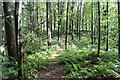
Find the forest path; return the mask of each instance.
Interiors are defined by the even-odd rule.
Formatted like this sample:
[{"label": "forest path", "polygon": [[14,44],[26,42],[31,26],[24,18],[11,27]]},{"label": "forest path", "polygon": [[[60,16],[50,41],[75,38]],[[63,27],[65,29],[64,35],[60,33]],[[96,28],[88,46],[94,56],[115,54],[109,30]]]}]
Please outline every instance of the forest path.
[{"label": "forest path", "polygon": [[38,76],[35,78],[29,79],[32,80],[66,80],[61,78],[64,76],[65,76],[65,74],[63,70],[63,65],[61,65],[57,62],[56,57],[58,57],[60,55],[60,51],[61,52],[65,49],[59,48],[61,49],[57,49],[51,56],[52,59],[51,60],[49,64],[45,69],[41,69],[34,73],[34,74]]},{"label": "forest path", "polygon": [[[64,50],[65,45],[65,41],[63,39],[60,43],[59,48],[55,46],[55,48],[51,53],[51,57],[52,59],[49,64],[46,68],[47,69],[41,69],[34,73],[34,74],[38,76],[35,78],[29,79],[32,80],[64,80],[66,79],[62,79],[64,78],[62,77],[66,75],[63,70],[64,65],[60,65],[57,61],[56,58],[61,54],[59,53],[64,52],[65,48]],[[71,40],[71,37],[68,37],[68,40]]]},{"label": "forest path", "polygon": [[40,78],[60,78],[65,75],[62,69],[62,66],[57,63],[56,61],[54,61],[50,62],[50,63],[46,70],[40,70],[39,73]]},{"label": "forest path", "polygon": [[51,61],[48,67],[47,68],[47,69],[40,70],[36,73],[34,74],[37,75],[38,75],[38,77],[33,79],[29,79],[32,80],[65,80],[61,78],[64,76],[65,76],[63,69],[62,71],[63,66],[59,65],[56,61]]}]

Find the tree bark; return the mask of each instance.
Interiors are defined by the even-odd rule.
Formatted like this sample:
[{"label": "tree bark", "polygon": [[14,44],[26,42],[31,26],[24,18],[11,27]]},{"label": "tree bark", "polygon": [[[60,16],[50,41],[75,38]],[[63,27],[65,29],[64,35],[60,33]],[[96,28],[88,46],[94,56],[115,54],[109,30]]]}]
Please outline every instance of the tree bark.
[{"label": "tree bark", "polygon": [[[55,7],[56,9],[56,3],[54,3],[54,32],[55,32],[56,26],[56,12]],[[54,34],[55,34],[55,33],[54,33]]]},{"label": "tree bark", "polygon": [[49,5],[51,5],[49,7],[50,11],[49,9],[50,13],[50,24],[49,22],[50,26],[50,33],[51,37],[50,38],[54,37],[53,36],[52,25],[52,3],[50,1]]},{"label": "tree bark", "polygon": [[67,38],[68,28],[68,14],[69,6],[69,2],[67,2],[67,6],[66,17],[66,30],[65,43],[65,49],[67,49],[67,40],[68,42]]},{"label": "tree bark", "polygon": [[47,37],[48,39],[48,2],[46,2],[46,25]]},{"label": "tree bark", "polygon": [[12,17],[11,11],[11,7],[10,9],[11,3],[9,2],[3,2],[4,15],[5,21],[4,19],[5,24],[6,36],[7,44],[8,56],[10,57],[17,58],[16,49],[16,45],[15,38],[14,29],[13,31],[14,28],[12,24],[12,19],[11,15]]},{"label": "tree bark", "polygon": [[107,16],[107,20],[106,31],[106,51],[108,51],[108,1],[107,3],[106,12]]},{"label": "tree bark", "polygon": [[[2,21],[3,23],[2,18],[2,10],[3,12],[2,7],[2,2],[0,2],[0,56],[2,56],[2,37],[3,33],[2,35],[2,27],[3,29],[2,25]],[[2,59],[0,59],[0,80],[2,77],[2,65],[1,62],[2,64]]]},{"label": "tree bark", "polygon": [[79,4],[77,7],[77,17],[76,15],[77,21],[77,36],[79,36]]},{"label": "tree bark", "polygon": [[[18,19],[20,15],[19,12],[19,2],[15,2],[15,26],[16,40],[16,51],[17,49],[16,53],[18,54],[18,69],[19,67],[18,74],[18,79],[21,80],[22,80],[23,76],[22,75],[22,60],[21,49],[20,42],[18,42],[18,36],[21,38],[19,35],[21,35],[18,30],[19,28],[19,20]],[[20,40],[19,39],[19,41],[20,41]]]},{"label": "tree bark", "polygon": [[58,2],[58,40],[59,42],[59,38],[60,32],[59,33],[60,27],[60,2]]},{"label": "tree bark", "polygon": [[94,7],[95,11],[94,9],[94,22],[95,20],[94,29],[94,44],[96,44],[96,32],[97,34],[96,28],[98,24],[97,23],[97,16],[96,12],[97,14],[97,9],[95,8],[97,5],[97,3],[95,1]]},{"label": "tree bark", "polygon": [[15,2],[15,37],[16,41],[15,39],[16,43],[16,54],[18,54],[18,15],[19,3],[17,2]]},{"label": "tree bark", "polygon": [[[37,25],[39,28],[39,20],[38,22],[39,18],[39,2],[37,2],[37,9],[36,7],[37,15]],[[41,28],[42,30],[42,27]]]},{"label": "tree bark", "polygon": [[99,0],[98,1],[98,55],[99,57],[100,49],[100,4]]},{"label": "tree bark", "polygon": [[120,1],[118,0],[118,37],[119,35],[118,40],[118,46],[119,44],[118,49],[118,56],[120,59]]},{"label": "tree bark", "polygon": [[79,18],[80,16],[79,23],[79,41],[81,38],[81,26],[83,25],[81,25],[82,13],[81,15],[82,11],[82,2],[80,2],[80,9]]},{"label": "tree bark", "polygon": [[91,3],[91,43],[93,46],[93,3]]},{"label": "tree bark", "polygon": [[[52,15],[53,14],[49,13],[50,9],[49,6],[50,8],[50,3],[48,2],[46,2],[46,21],[47,33],[48,45],[49,46],[51,46],[51,29],[52,19]],[[49,16],[47,15],[50,14]],[[47,19],[50,18],[49,20]]]},{"label": "tree bark", "polygon": [[60,24],[61,24],[60,29],[60,33],[61,39],[64,32],[63,30],[64,30],[63,18],[64,8],[64,3],[62,1],[61,4],[60,7],[61,5],[60,12],[60,16],[61,14],[60,19]]},{"label": "tree bark", "polygon": [[73,21],[74,17],[74,9],[73,11],[74,7],[74,2],[72,2],[72,9],[71,7],[72,13],[72,25],[71,23],[72,28],[72,32],[71,37],[72,35],[72,41],[74,38],[74,19]]}]

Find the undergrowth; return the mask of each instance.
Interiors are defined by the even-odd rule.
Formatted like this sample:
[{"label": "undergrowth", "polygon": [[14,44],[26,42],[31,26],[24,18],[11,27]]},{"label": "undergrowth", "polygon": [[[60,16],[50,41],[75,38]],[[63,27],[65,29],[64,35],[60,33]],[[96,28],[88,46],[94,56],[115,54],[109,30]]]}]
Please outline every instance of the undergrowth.
[{"label": "undergrowth", "polygon": [[91,49],[81,50],[77,48],[73,48],[73,49],[70,48],[64,52],[61,53],[60,56],[55,59],[58,59],[59,64],[64,65],[65,65],[64,70],[66,74],[65,78],[88,78],[93,77],[100,78],[98,77],[103,78],[117,78],[119,77],[120,79],[120,65],[119,65],[120,63],[118,58],[117,57],[118,55],[116,51],[115,50],[107,51],[109,52],[103,51],[101,51],[100,56],[99,54],[99,58],[97,53],[93,48],[93,50]]}]

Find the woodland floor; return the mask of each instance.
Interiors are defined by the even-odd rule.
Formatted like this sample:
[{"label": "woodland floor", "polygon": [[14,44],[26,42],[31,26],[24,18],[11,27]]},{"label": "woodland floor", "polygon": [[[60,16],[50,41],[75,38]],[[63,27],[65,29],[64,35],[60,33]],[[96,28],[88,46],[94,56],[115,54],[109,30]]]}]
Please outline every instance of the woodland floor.
[{"label": "woodland floor", "polygon": [[[52,59],[47,67],[43,69],[39,69],[35,72],[33,74],[38,76],[35,78],[31,78],[27,80],[67,80],[62,78],[65,76],[66,76],[66,75],[63,70],[64,66],[65,65],[60,65],[56,60],[56,58],[61,54],[59,53],[64,52],[64,49],[63,49],[65,45],[64,41],[61,41],[60,46],[59,44],[59,48],[55,47],[55,48],[52,52],[51,57]],[[105,78],[112,78],[114,79],[115,77],[110,75],[106,75]],[[88,77],[93,80],[92,78],[97,78],[97,77],[102,78],[101,75],[97,75],[99,76]],[[86,35],[82,36],[85,37],[86,37]],[[70,40],[70,38],[67,39]],[[97,80],[99,79],[95,79]],[[108,80],[110,79],[106,79]]]},{"label": "woodland floor", "polygon": [[62,71],[63,66],[59,65],[56,61],[51,61],[48,67],[47,68],[47,69],[40,70],[33,74],[38,75],[38,77],[36,78],[29,79],[32,80],[66,80],[64,79],[60,79],[64,76],[65,76],[63,69]]},{"label": "woodland floor", "polygon": [[[62,80],[59,78],[63,78],[61,77],[65,75],[63,69],[62,71],[62,66],[57,63],[56,61],[52,61],[47,68],[48,69],[42,70],[38,71],[40,72],[34,73],[38,75],[38,77],[33,79],[36,80],[47,80],[45,79],[50,80],[57,79],[58,80]],[[33,80],[32,78],[31,80]]]},{"label": "woodland floor", "polygon": [[[63,67],[65,66],[58,64],[60,63],[56,63],[58,62],[54,59],[49,63],[48,67],[45,68],[47,69],[42,69],[41,71],[41,69],[34,73],[35,75],[39,75],[38,76],[37,78],[32,78],[28,80],[67,80],[62,78],[62,77],[66,75],[63,70]],[[53,53],[51,57],[55,57],[54,58],[58,56],[60,55],[58,54],[64,51],[63,47],[64,49],[65,43],[64,42],[66,41],[61,41],[60,46],[62,48],[58,49],[56,48],[54,55]],[[68,40],[72,39],[70,37],[69,36]]]},{"label": "woodland floor", "polygon": [[[47,69],[41,69],[34,73],[34,74],[38,76],[37,78],[32,78],[29,80],[66,80],[61,77],[65,76],[65,74],[63,70],[63,66],[58,63],[54,58],[53,60],[49,63],[48,67],[45,68]],[[56,58],[55,57],[59,56],[59,53],[63,51],[62,47],[59,51],[57,48],[56,53],[52,54],[51,58],[52,57]],[[64,46],[65,43],[63,42],[62,41],[61,46]]]}]

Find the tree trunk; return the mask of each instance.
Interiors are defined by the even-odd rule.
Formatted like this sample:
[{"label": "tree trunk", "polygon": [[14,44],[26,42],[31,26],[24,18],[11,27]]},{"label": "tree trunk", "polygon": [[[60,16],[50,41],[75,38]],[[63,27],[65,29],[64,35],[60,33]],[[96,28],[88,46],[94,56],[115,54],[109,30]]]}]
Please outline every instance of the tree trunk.
[{"label": "tree trunk", "polygon": [[67,40],[68,42],[67,38],[68,28],[68,14],[69,6],[69,2],[67,2],[67,6],[66,17],[66,30],[65,43],[65,49],[67,49]]},{"label": "tree trunk", "polygon": [[14,30],[12,23],[12,19],[11,15],[12,17],[11,11],[11,7],[10,9],[11,3],[9,2],[3,2],[4,15],[5,21],[4,19],[5,24],[6,36],[7,44],[8,56],[10,57],[17,58],[16,49],[16,45],[14,32],[13,28]]},{"label": "tree trunk", "polygon": [[118,49],[118,56],[120,59],[120,1],[118,0],[118,37],[119,35],[118,42],[118,46],[119,44]]},{"label": "tree trunk", "polygon": [[[2,25],[3,27],[2,22],[3,22],[2,19],[2,10],[3,12],[2,7],[2,2],[0,2],[0,56],[2,56],[2,27],[3,29]],[[2,77],[2,67],[1,62],[2,64],[2,59],[0,59],[0,80]]]},{"label": "tree trunk", "polygon": [[60,7],[61,5],[60,13],[61,17],[60,15],[60,25],[61,23],[60,30],[60,35],[62,39],[62,34],[64,33],[63,29],[64,31],[63,19],[63,15],[64,11],[63,13],[64,9],[64,3],[62,1],[61,3]]},{"label": "tree trunk", "polygon": [[94,44],[96,44],[96,32],[97,34],[96,28],[98,24],[97,23],[97,16],[96,12],[97,14],[97,9],[95,7],[97,6],[97,3],[94,4],[94,10],[95,8],[94,12],[94,22],[95,20],[94,29]]},{"label": "tree trunk", "polygon": [[[20,45],[18,45],[18,35],[22,35],[18,32],[18,29],[19,27],[18,27],[19,26],[19,21],[18,18],[19,18],[19,15],[21,15],[19,14],[19,2],[15,2],[15,33],[16,33],[16,50],[17,50],[17,54],[18,54],[18,68],[20,69],[18,70],[18,78],[19,80],[22,80],[22,55],[21,55],[21,50],[20,49],[21,49],[21,46]],[[22,38],[19,36],[20,38]],[[19,41],[20,41],[20,40]],[[20,42],[19,42],[20,43]]]},{"label": "tree trunk", "polygon": [[49,7],[50,11],[49,9],[50,13],[50,24],[49,22],[50,26],[50,33],[51,37],[50,38],[54,37],[53,36],[52,25],[52,3],[50,1],[49,5],[51,5]]},{"label": "tree trunk", "polygon": [[72,10],[71,8],[72,12],[72,25],[71,23],[72,28],[72,32],[71,37],[72,35],[72,41],[74,38],[74,19],[73,21],[74,17],[74,9],[73,11],[74,7],[74,2],[72,2]]},{"label": "tree trunk", "polygon": [[[98,57],[100,52],[100,3],[98,2]],[[99,0],[98,0],[99,1]]]},{"label": "tree trunk", "polygon": [[108,1],[107,3],[106,12],[107,16],[107,20],[106,31],[106,51],[108,51]]},{"label": "tree trunk", "polygon": [[[39,28],[39,20],[38,22],[39,18],[39,2],[37,2],[37,9],[36,7],[37,15],[37,25]],[[42,30],[42,27],[41,28]]]},{"label": "tree trunk", "polygon": [[[56,3],[54,3],[54,32],[55,32],[56,24],[56,8],[55,10],[56,6]],[[54,33],[54,34],[55,34],[55,33]]]},{"label": "tree trunk", "polygon": [[[48,17],[49,12],[50,8],[49,10],[50,4],[49,2],[46,2],[46,20],[47,32],[48,44],[48,46],[51,46],[51,29],[52,17],[50,12],[50,14]],[[48,19],[49,18],[51,19]]]},{"label": "tree trunk", "polygon": [[79,36],[79,4],[77,7],[77,17],[76,15],[77,21],[77,36]]},{"label": "tree trunk", "polygon": [[80,9],[79,18],[80,16],[79,23],[79,41],[81,38],[81,26],[83,25],[81,25],[82,13],[81,15],[82,11],[82,2],[80,2]]},{"label": "tree trunk", "polygon": [[19,2],[15,2],[15,37],[16,41],[15,39],[16,43],[16,54],[18,54],[18,12],[19,6]]},{"label": "tree trunk", "polygon": [[91,3],[91,43],[93,46],[93,3]]},{"label": "tree trunk", "polygon": [[48,39],[48,2],[46,2],[46,25],[47,37]]},{"label": "tree trunk", "polygon": [[60,31],[59,33],[60,25],[60,2],[58,2],[58,40],[59,42],[59,37]]}]

